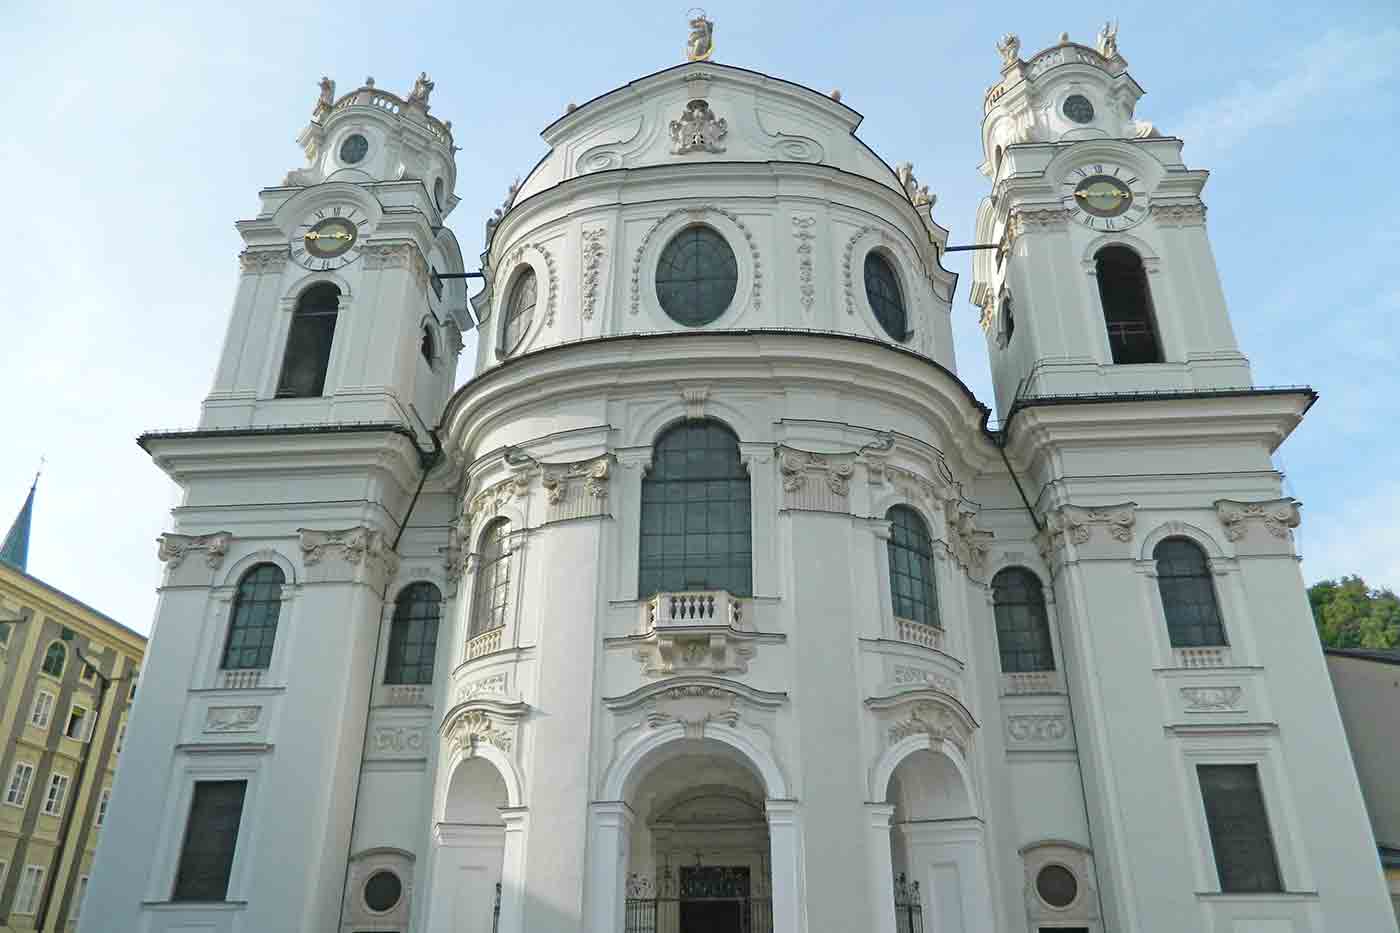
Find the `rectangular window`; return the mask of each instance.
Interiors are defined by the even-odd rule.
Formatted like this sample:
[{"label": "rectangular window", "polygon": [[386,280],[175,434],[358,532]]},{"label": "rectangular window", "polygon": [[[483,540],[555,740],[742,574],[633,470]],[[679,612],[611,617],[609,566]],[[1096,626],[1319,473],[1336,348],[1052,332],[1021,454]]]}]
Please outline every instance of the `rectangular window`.
[{"label": "rectangular window", "polygon": [[226,899],[247,785],[247,780],[231,781],[203,781],[195,783],[187,826],[177,869],[172,901],[222,901]]},{"label": "rectangular window", "polygon": [[40,689],[36,694],[29,724],[45,730],[49,725],[55,700],[54,694]]},{"label": "rectangular window", "polygon": [[42,888],[46,869],[40,865],[26,865],[19,883],[14,902],[13,910],[14,914],[31,915],[35,913]]},{"label": "rectangular window", "polygon": [[90,664],[84,663],[81,669],[80,677],[85,682],[92,683],[96,678],[96,669]]},{"label": "rectangular window", "polygon": [[71,708],[67,724],[65,728],[65,735],[69,738],[81,741],[86,741],[88,712],[84,707],[74,704]]},{"label": "rectangular window", "polygon": [[68,776],[60,774],[53,774],[45,797],[45,801],[42,809],[45,814],[59,816],[62,812],[70,780]]},{"label": "rectangular window", "polygon": [[134,700],[137,688],[137,683],[140,671],[136,671],[131,676],[131,682],[128,694],[128,702],[134,702]]},{"label": "rectangular window", "polygon": [[1279,892],[1283,889],[1256,765],[1198,765],[1197,771],[1222,893]]},{"label": "rectangular window", "polygon": [[71,920],[75,923],[80,917],[88,885],[89,877],[85,875],[80,877],[75,897]]},{"label": "rectangular window", "polygon": [[95,822],[96,827],[100,827],[104,824],[110,799],[111,793],[111,789],[104,789],[100,795]]},{"label": "rectangular window", "polygon": [[124,721],[119,726],[115,741],[114,749],[114,753],[120,754],[123,746],[127,725]]},{"label": "rectangular window", "polygon": [[15,806],[24,806],[29,788],[34,774],[34,766],[27,762],[17,762],[12,773],[11,779],[6,791],[5,802]]}]

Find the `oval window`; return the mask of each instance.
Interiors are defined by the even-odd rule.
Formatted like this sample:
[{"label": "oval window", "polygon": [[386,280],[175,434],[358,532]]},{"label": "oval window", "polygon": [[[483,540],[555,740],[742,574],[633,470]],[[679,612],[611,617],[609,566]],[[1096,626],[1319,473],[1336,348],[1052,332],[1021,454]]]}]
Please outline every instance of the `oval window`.
[{"label": "oval window", "polygon": [[681,231],[667,245],[661,254],[656,276],[657,297],[664,311],[674,320],[686,326],[702,326],[719,318],[731,304],[737,288],[737,260],[726,239],[710,227],[697,225]]},{"label": "oval window", "polygon": [[532,322],[537,302],[537,281],[533,269],[527,268],[515,281],[508,297],[503,323],[502,349],[504,353],[511,353],[520,345],[527,333]]},{"label": "oval window", "polygon": [[340,161],[351,165],[356,164],[363,160],[367,153],[369,144],[365,136],[357,133],[349,136],[344,140],[340,148]]},{"label": "oval window", "polygon": [[1091,102],[1085,96],[1078,94],[1072,94],[1066,98],[1062,106],[1062,112],[1067,118],[1076,123],[1087,124],[1094,119],[1094,109]]},{"label": "oval window", "polygon": [[364,899],[367,907],[373,912],[385,912],[397,906],[402,894],[402,884],[397,875],[390,871],[384,870],[375,873],[367,881],[364,888]]},{"label": "oval window", "polygon": [[898,341],[905,341],[908,335],[907,318],[901,291],[894,270],[881,254],[874,252],[866,254],[864,266],[865,283],[868,301],[879,323],[889,336]]},{"label": "oval window", "polygon": [[1058,908],[1065,908],[1072,904],[1077,897],[1078,891],[1077,881],[1073,873],[1063,866],[1051,864],[1041,869],[1036,878],[1036,890],[1041,899],[1048,905]]}]

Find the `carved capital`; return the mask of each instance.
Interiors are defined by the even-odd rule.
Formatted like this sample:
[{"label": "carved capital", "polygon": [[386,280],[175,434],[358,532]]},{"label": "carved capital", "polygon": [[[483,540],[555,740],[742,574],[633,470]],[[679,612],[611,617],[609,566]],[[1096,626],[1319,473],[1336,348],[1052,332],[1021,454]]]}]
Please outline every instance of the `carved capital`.
[{"label": "carved capital", "polygon": [[1070,218],[1070,211],[1063,209],[1024,209],[1013,212],[1008,219],[1006,231],[1006,244],[1008,248],[1018,237],[1031,233],[1058,231],[1066,228]]},{"label": "carved capital", "polygon": [[472,498],[467,510],[467,515],[472,518],[494,515],[513,498],[524,498],[529,493],[529,473],[520,472],[481,491]]},{"label": "carved capital", "polygon": [[346,529],[327,531],[299,528],[300,544],[304,564],[310,568],[337,558],[353,570],[370,573],[377,580],[386,580],[398,572],[399,558],[389,547],[382,532],[365,526],[358,526]]},{"label": "carved capital", "polygon": [[240,269],[242,274],[249,275],[276,274],[282,271],[289,260],[289,250],[284,247],[273,250],[245,250],[239,254]]},{"label": "carved capital", "polygon": [[1106,537],[1123,544],[1133,540],[1137,504],[1129,502],[1111,506],[1085,507],[1064,505],[1046,512],[1044,527],[1037,537],[1041,553],[1048,563],[1057,557],[1070,546],[1085,546],[1092,541],[1094,528],[1101,528]]},{"label": "carved capital", "polygon": [[1193,203],[1177,204],[1155,204],[1150,207],[1150,216],[1161,226],[1175,227],[1204,225],[1206,217],[1206,206],[1201,202],[1197,201]]},{"label": "carved capital", "polygon": [[854,474],[855,454],[818,454],[781,446],[779,450],[779,465],[785,496],[784,507],[825,511],[847,512],[850,480]]},{"label": "carved capital", "polygon": [[976,512],[962,509],[957,501],[949,500],[945,502],[945,512],[948,524],[950,549],[953,555],[970,574],[979,575],[985,570],[994,533],[976,528]]},{"label": "carved capital", "polygon": [[158,539],[158,559],[166,563],[171,570],[178,568],[190,551],[203,551],[206,565],[211,569],[216,569],[221,566],[232,538],[232,534],[225,531],[201,536],[193,536],[168,533],[161,535]]},{"label": "carved capital", "polygon": [[1291,497],[1253,502],[1244,502],[1232,500],[1218,500],[1215,504],[1218,517],[1224,529],[1226,538],[1232,542],[1239,542],[1246,538],[1252,525],[1261,525],[1270,536],[1285,542],[1292,542],[1291,529],[1298,527],[1301,521],[1301,503]]}]

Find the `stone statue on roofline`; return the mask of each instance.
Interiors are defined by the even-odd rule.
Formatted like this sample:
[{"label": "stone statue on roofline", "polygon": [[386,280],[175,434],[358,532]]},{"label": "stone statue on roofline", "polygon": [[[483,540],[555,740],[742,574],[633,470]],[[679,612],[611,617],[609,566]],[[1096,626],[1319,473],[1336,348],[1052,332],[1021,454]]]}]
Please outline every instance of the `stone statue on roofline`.
[{"label": "stone statue on roofline", "polygon": [[313,111],[313,118],[331,110],[334,102],[335,88],[335,82],[327,76],[323,76],[319,83],[320,92],[316,106]]},{"label": "stone statue on roofline", "polygon": [[1021,44],[1019,37],[1013,33],[1008,33],[1001,38],[995,47],[1001,56],[1003,69],[1009,67],[1018,61]]},{"label": "stone statue on roofline", "polygon": [[916,206],[927,206],[931,208],[936,198],[931,194],[927,185],[920,185],[914,174],[914,168],[912,162],[901,162],[896,166],[895,173],[909,200]]},{"label": "stone statue on roofline", "polygon": [[1118,26],[1117,22],[1111,20],[1105,22],[1104,26],[1098,32],[1096,42],[1096,50],[1107,59],[1114,59],[1120,57],[1117,45],[1117,38]]},{"label": "stone statue on roofline", "polygon": [[426,72],[421,72],[408,97],[407,102],[411,105],[420,105],[424,111],[428,110],[429,96],[436,84],[430,80]]}]

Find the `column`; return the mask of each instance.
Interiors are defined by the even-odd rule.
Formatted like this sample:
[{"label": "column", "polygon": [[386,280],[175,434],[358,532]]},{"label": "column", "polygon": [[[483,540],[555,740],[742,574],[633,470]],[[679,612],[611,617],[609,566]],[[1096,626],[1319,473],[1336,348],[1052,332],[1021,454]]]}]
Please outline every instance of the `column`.
[{"label": "column", "polygon": [[602,801],[591,803],[588,863],[586,867],[588,933],[615,933],[623,929],[624,913],[623,894],[633,812],[624,801]]},{"label": "column", "polygon": [[802,848],[801,823],[798,800],[767,799],[765,806],[769,828],[772,887],[773,933],[806,933],[805,903],[801,858]]},{"label": "column", "polygon": [[498,933],[523,933],[522,909],[525,885],[524,870],[525,864],[524,860],[528,826],[528,810],[524,807],[507,807],[499,810],[505,826],[501,881],[502,885]]},{"label": "column", "polygon": [[893,804],[865,803],[868,822],[867,857],[873,909],[871,933],[896,933],[893,892],[893,873],[890,832],[892,817],[896,808]]}]

